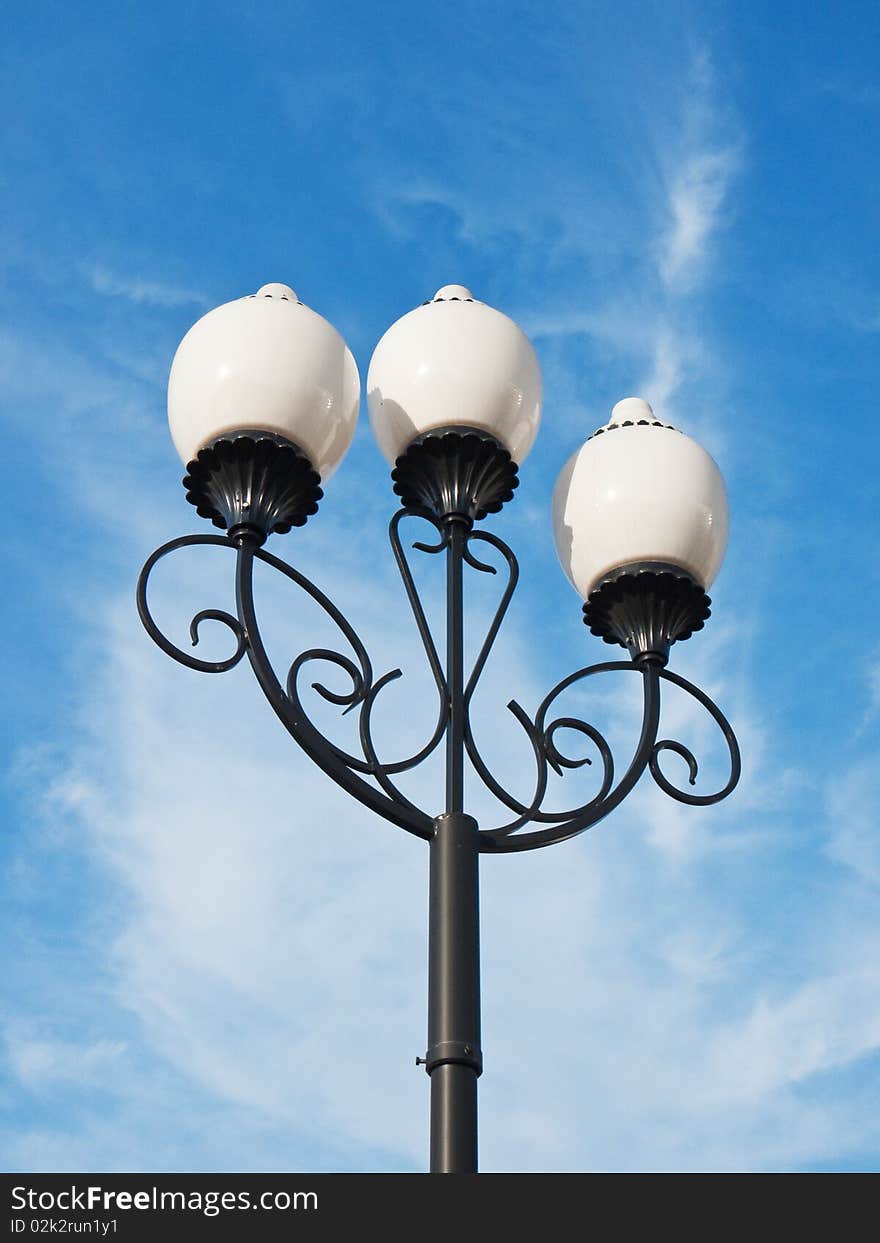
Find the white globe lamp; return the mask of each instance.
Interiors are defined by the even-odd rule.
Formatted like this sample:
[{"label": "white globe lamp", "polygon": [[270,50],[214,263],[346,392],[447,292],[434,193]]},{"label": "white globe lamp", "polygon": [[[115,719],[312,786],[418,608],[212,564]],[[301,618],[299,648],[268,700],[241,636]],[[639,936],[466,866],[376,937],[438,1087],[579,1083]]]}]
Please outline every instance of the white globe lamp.
[{"label": "white globe lamp", "polygon": [[542,387],[540,367],[532,345],[514,320],[477,299],[463,285],[446,285],[429,300],[395,322],[379,341],[370,363],[367,380],[368,406],[372,428],[382,453],[394,467],[395,489],[407,504],[421,504],[435,510],[459,511],[471,520],[499,510],[517,484],[517,470],[532,446],[540,421]]},{"label": "white globe lamp", "polygon": [[173,441],[187,469],[188,498],[218,526],[230,528],[242,524],[279,531],[301,524],[316,510],[322,484],[333,473],[352,441],[360,399],[360,381],[354,358],[339,333],[324,318],[300,302],[292,288],[278,282],[210,311],[187,332],[174,356],[168,386],[168,418]]},{"label": "white globe lamp", "polygon": [[597,430],[567,462],[559,477],[553,496],[554,535],[561,566],[585,602],[586,623],[609,642],[650,652],[665,662],[670,644],[701,628],[709,613],[707,592],[721,565],[728,539],[728,506],[724,482],[715,461],[695,440],[655,418],[650,404],[632,396],[616,404],[608,423]]}]

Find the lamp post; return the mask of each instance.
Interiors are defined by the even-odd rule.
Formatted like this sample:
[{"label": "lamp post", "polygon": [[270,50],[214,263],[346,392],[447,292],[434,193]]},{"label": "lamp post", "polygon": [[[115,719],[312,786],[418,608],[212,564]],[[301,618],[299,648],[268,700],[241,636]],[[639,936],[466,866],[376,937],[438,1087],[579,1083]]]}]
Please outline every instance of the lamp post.
[{"label": "lamp post", "polygon": [[[464,1173],[477,1171],[477,1080],[481,1072],[478,871],[479,855],[531,850],[571,838],[597,823],[625,798],[646,769],[668,795],[692,806],[718,802],[733,790],[741,772],[737,742],[723,714],[700,689],[666,668],[670,647],[702,627],[709,613],[707,589],[721,564],[727,540],[727,501],[718,467],[696,441],[656,419],[646,401],[627,397],[571,458],[558,478],[553,501],[556,544],[563,568],[584,601],[584,620],[594,635],[627,651],[627,659],[596,663],[563,677],[531,716],[514,700],[508,705],[530,746],[534,771],[526,798],[507,791],[482,756],[470,721],[472,699],[520,573],[514,553],[498,536],[475,525],[512,499],[520,466],[538,433],[542,377],[532,345],[513,321],[452,284],[392,325],[375,349],[367,380],[370,420],[403,506],[390,518],[390,542],[437,691],[438,715],[433,734],[417,752],[401,759],[380,758],[371,734],[377,697],[401,670],[375,677],[365,645],[337,606],[299,570],[263,548],[268,536],[301,525],[316,512],[324,485],[352,441],[360,398],[359,371],[341,336],[286,285],[274,284],[209,312],[183,338],[170,372],[168,403],[172,437],[186,467],[187,500],[226,534],[188,535],[165,543],[148,558],[138,582],[138,609],[148,633],[167,654],[194,670],[223,673],[247,657],[265,696],[292,738],[329,776],[370,809],[430,844],[428,1038],[424,1064],[431,1081],[431,1172]],[[235,551],[235,613],[206,608],[193,618],[189,632],[194,645],[205,620],[221,622],[232,632],[236,649],[222,661],[203,661],[170,641],[153,620],[147,601],[148,576],[161,557],[192,545],[220,545]],[[274,670],[261,637],[253,594],[254,562],[270,566],[308,593],[342,635],[347,651],[311,648],[296,655],[283,681]],[[696,698],[718,724],[729,750],[730,777],[720,790],[698,795],[674,786],[659,765],[663,750],[685,759],[693,786],[698,762],[681,742],[658,738],[661,682],[671,682]],[[629,671],[642,680],[643,724],[627,768],[617,777],[610,746],[596,727],[580,718],[554,715],[556,699],[575,684],[609,671]],[[446,560],[445,659],[441,659],[411,572],[399,528],[412,518],[434,527],[433,541],[412,547]],[[304,671],[318,662],[343,672],[352,685],[342,693],[312,682],[322,699],[358,713],[360,754],[352,754],[325,737],[308,716],[300,683]],[[484,545],[500,554],[507,575],[497,610],[473,666],[467,669],[463,641],[465,572],[496,573]],[[585,804],[559,811],[546,808],[550,770],[559,775],[592,761],[563,751],[562,730],[587,738],[601,760],[599,788]],[[445,794],[425,810],[402,794],[395,777],[426,759],[445,743]],[[477,776],[510,816],[501,825],[481,827],[465,808],[465,768]]]}]

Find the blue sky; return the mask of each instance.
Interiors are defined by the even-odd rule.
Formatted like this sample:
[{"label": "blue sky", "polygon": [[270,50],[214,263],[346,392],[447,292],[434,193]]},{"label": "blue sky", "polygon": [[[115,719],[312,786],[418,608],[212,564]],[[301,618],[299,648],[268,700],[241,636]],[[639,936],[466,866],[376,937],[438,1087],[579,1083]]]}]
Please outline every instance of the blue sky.
[{"label": "blue sky", "polygon": [[[481,1162],[486,1170],[876,1170],[880,1153],[880,844],[875,823],[880,674],[876,537],[880,315],[878,7],[732,4],[245,4],[55,5],[36,2],[18,10],[1,47],[0,366],[7,494],[2,817],[3,1018],[0,1033],[0,1150],[6,1170],[421,1170],[426,1155],[427,1081],[412,1061],[424,1048],[426,857],[423,845],[353,806],[291,746],[243,668],[216,679],[179,669],[150,644],[133,611],[136,573],[155,544],[197,528],[165,424],[165,380],[178,339],[205,310],[276,280],[288,282],[346,336],[363,374],[384,328],[447,282],[462,282],[518,320],[534,341],[545,375],[545,416],[515,502],[491,523],[519,552],[523,582],[486,680],[481,715],[502,766],[519,764],[516,731],[497,723],[511,694],[532,707],[559,677],[609,651],[588,635],[553,550],[548,501],[560,466],[621,396],[636,392],[712,450],[729,484],[732,538],[707,629],[673,651],[672,666],[709,689],[737,727],[745,758],[741,788],[719,808],[684,809],[645,784],[592,834],[551,849],[483,865],[484,1076],[481,1082]],[[394,500],[363,410],[358,432],[315,521],[273,543],[355,615],[380,669],[402,665],[417,693],[425,678],[383,533]],[[159,607],[179,635],[197,608],[229,606],[223,560],[190,558],[162,578]],[[267,625],[283,658],[320,633],[294,600],[266,584]],[[626,748],[638,721],[625,687],[576,704]],[[695,714],[671,701],[669,721],[717,770],[717,741]],[[388,693],[387,746],[403,746],[422,723],[399,687]],[[432,769],[410,788],[430,807],[438,785]]]}]

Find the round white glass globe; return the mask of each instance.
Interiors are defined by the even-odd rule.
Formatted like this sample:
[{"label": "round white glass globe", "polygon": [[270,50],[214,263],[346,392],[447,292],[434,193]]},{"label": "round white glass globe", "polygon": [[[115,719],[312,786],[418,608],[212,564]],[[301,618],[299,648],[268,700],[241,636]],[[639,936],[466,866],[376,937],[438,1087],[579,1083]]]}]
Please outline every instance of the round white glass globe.
[{"label": "round white glass globe", "polygon": [[373,432],[385,457],[392,465],[418,435],[444,427],[470,427],[486,431],[507,449],[515,463],[521,464],[533,444],[539,424],[542,392],[540,367],[534,349],[522,330],[508,316],[474,299],[467,287],[452,284],[439,289],[433,300],[404,315],[387,330],[374,351],[367,377],[368,405]]},{"label": "round white glass globe", "polygon": [[558,555],[566,574],[583,599],[612,571],[636,562],[662,562],[686,570],[705,590],[714,579],[723,560],[728,538],[728,503],[723,479],[714,460],[695,440],[656,420],[648,403],[638,398],[628,398],[614,406],[610,422],[600,429],[570,458],[559,477],[553,495],[554,531]]},{"label": "round white glass globe", "polygon": [[320,315],[300,303],[291,287],[275,283],[265,285],[255,294],[219,306],[200,319],[183,338],[173,360],[168,387],[168,417],[173,441],[184,464],[195,458],[199,450],[224,435],[250,430],[270,431],[290,440],[304,453],[324,481],[339,464],[353,437],[360,400],[360,379],[354,359],[340,334]]}]

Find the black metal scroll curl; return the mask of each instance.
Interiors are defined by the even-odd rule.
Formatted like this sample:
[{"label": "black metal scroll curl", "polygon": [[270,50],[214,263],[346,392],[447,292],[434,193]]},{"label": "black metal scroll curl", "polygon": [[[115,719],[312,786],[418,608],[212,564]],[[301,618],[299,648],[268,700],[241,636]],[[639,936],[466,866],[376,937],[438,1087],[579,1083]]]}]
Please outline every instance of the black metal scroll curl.
[{"label": "black metal scroll curl", "polygon": [[198,645],[201,622],[208,620],[218,621],[227,627],[236,638],[236,651],[225,660],[213,662],[201,660],[184,651],[166,637],[157,624],[150,611],[147,600],[148,581],[155,565],[167,555],[181,548],[198,545],[214,545],[229,547],[229,541],[225,537],[210,535],[190,535],[175,539],[161,546],[153,552],[144,565],[137,584],[137,607],[142,623],[152,639],[166,654],[187,667],[202,672],[218,673],[228,671],[238,664],[247,651],[247,641],[244,629],[239,619],[221,610],[203,610],[195,615],[190,624],[189,631],[193,646]]},{"label": "black metal scroll curl", "polygon": [[738,743],[730,724],[715,704],[704,692],[682,677],[665,668],[659,672],[662,678],[680,687],[697,700],[708,712],[720,729],[728,749],[730,764],[730,776],[724,786],[715,793],[701,795],[688,793],[673,785],[664,775],[660,767],[658,757],[663,750],[675,752],[688,763],[690,784],[695,785],[698,773],[698,764],[692,752],[680,742],[669,740],[660,740],[655,743],[649,761],[651,775],[660,788],[669,796],[683,803],[694,806],[710,805],[721,801],[729,795],[738,783],[741,773],[741,758]]}]

